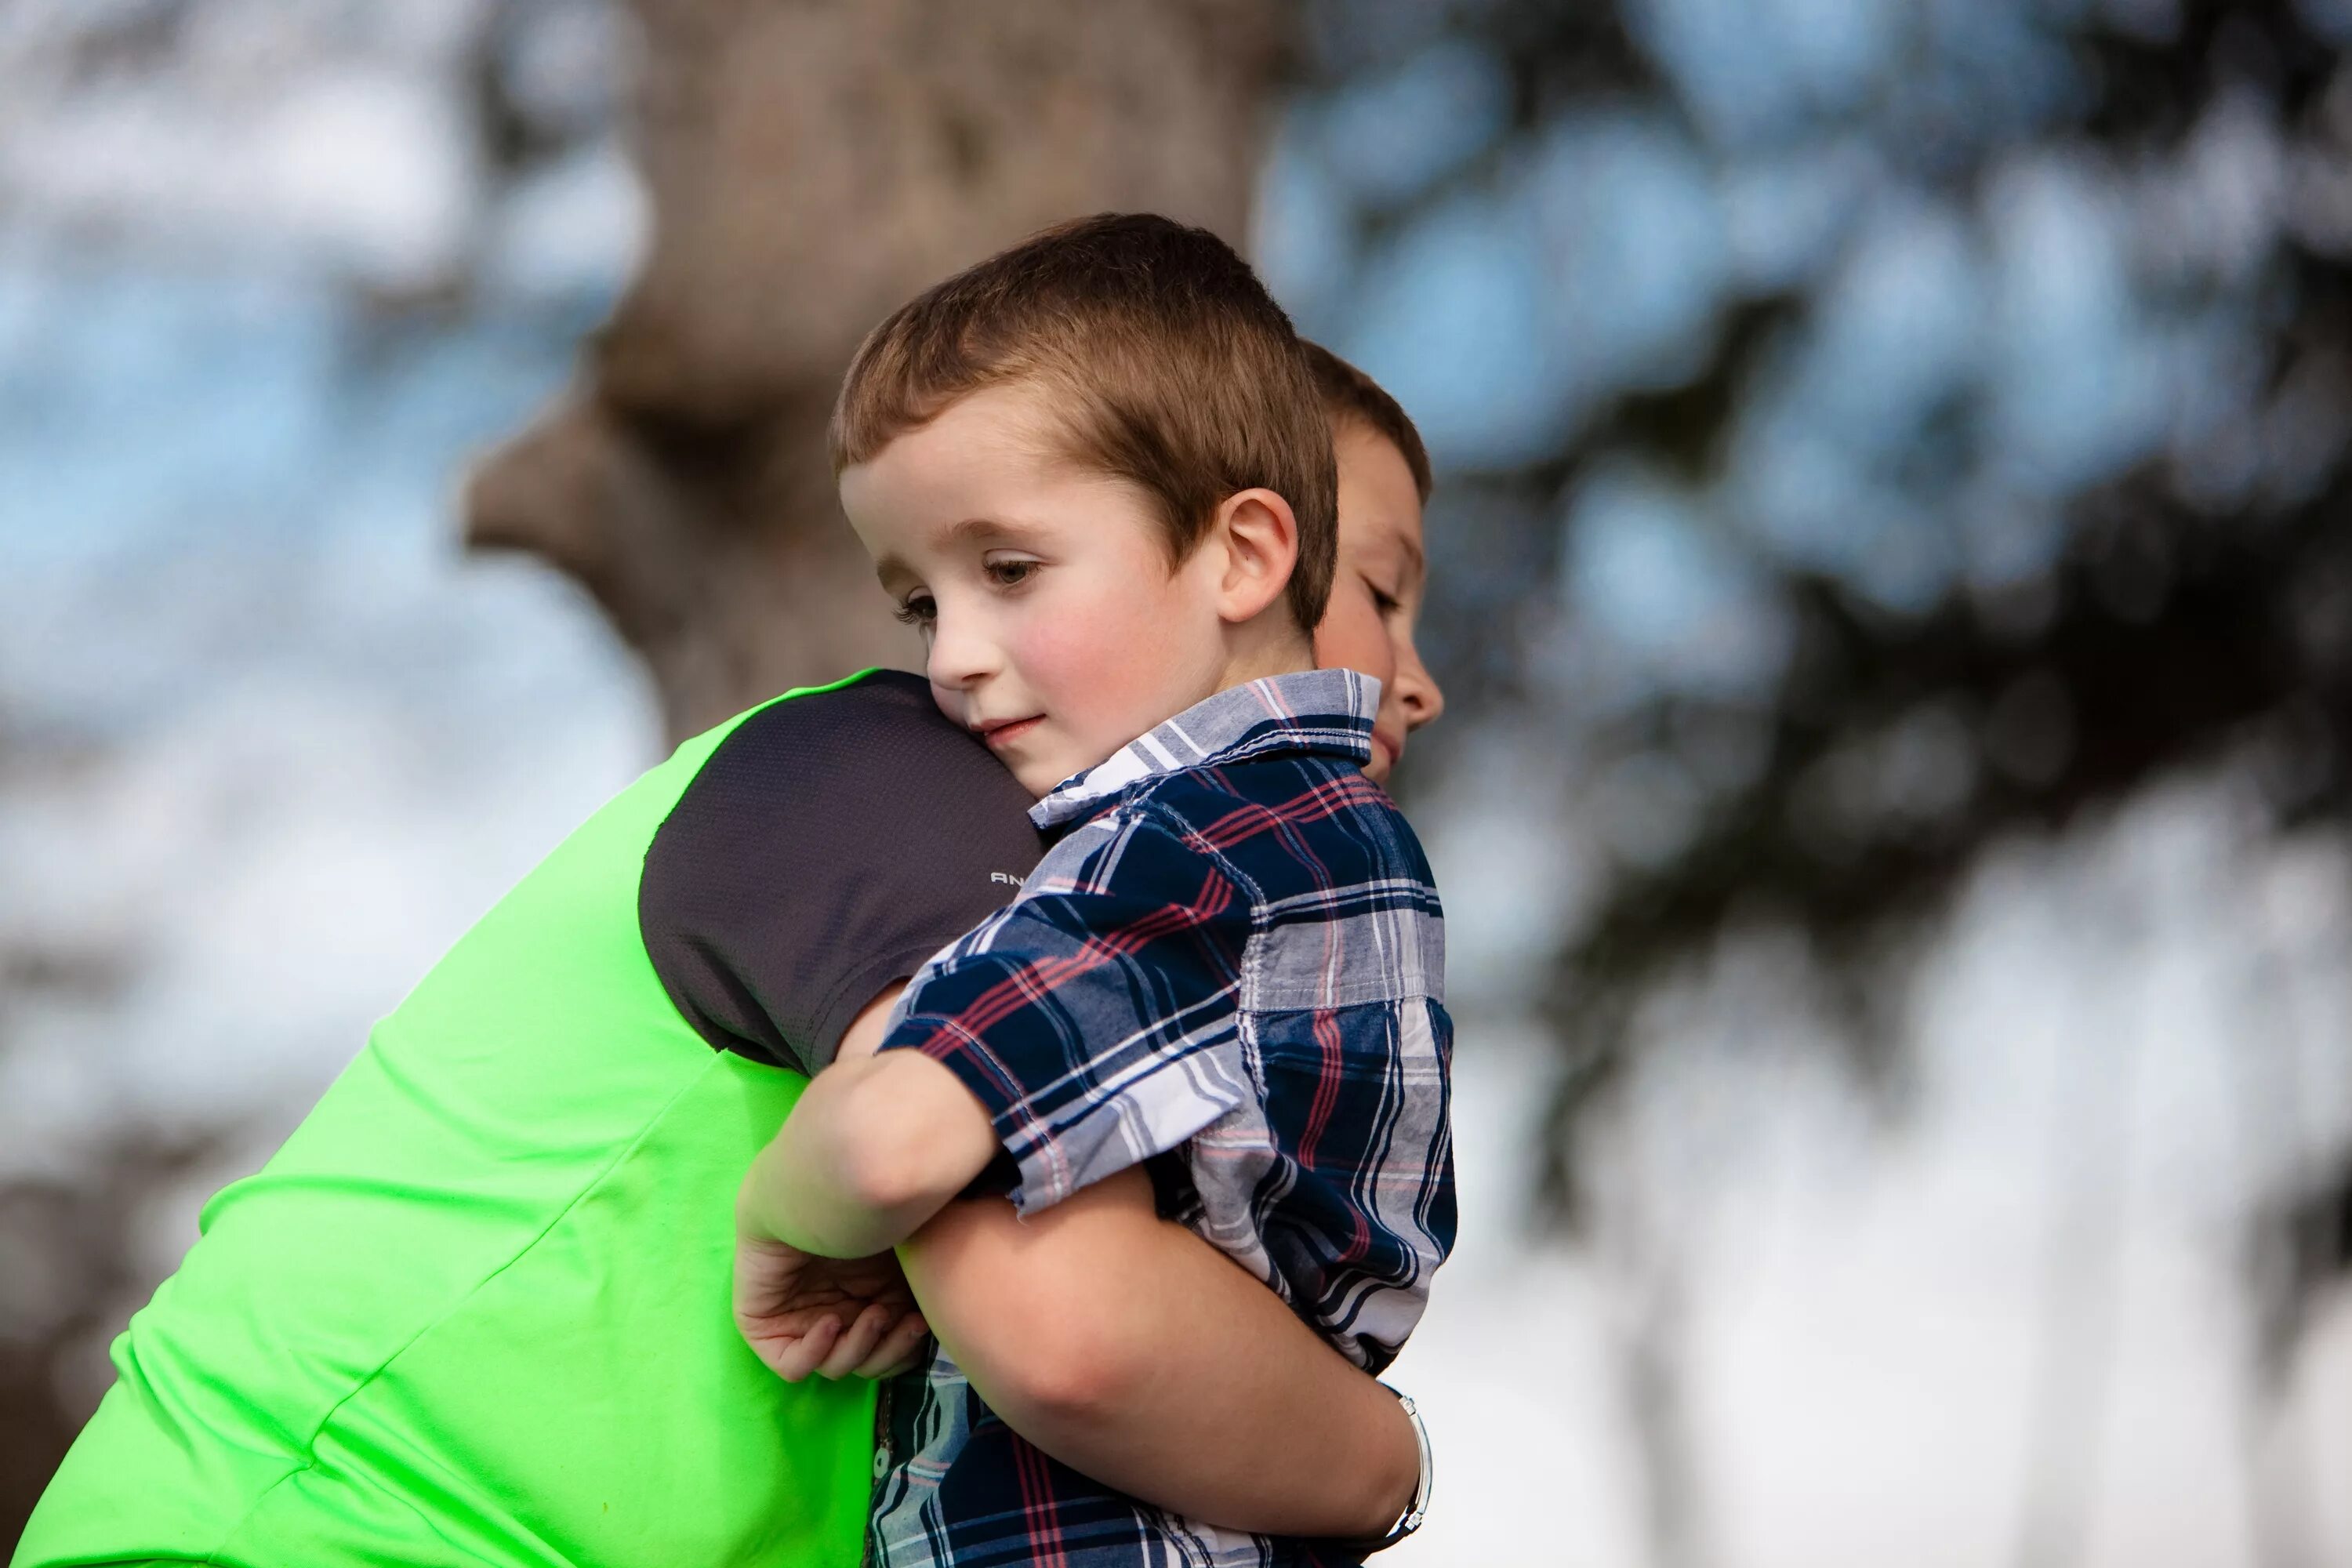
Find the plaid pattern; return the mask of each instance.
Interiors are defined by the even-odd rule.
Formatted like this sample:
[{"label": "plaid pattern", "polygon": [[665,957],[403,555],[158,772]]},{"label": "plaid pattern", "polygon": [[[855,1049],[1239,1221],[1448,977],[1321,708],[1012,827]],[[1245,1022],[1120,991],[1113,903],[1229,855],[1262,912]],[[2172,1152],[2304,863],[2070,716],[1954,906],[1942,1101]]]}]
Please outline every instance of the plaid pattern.
[{"label": "plaid pattern", "polygon": [[[1268,1285],[1356,1364],[1380,1371],[1422,1315],[1431,1274],[1453,1244],[1455,1222],[1448,1110],[1451,1025],[1444,1007],[1441,906],[1417,841],[1385,794],[1361,775],[1379,688],[1357,673],[1328,669],[1274,678],[1218,693],[1064,784],[1032,810],[1041,828],[1067,827],[1012,904],[931,961],[910,985],[883,1048],[919,1048],[952,1069],[988,1110],[1018,1173],[1011,1197],[1024,1212],[1055,1204],[1086,1184],[1147,1160],[1177,1215]],[[1106,1489],[1030,1447],[988,1411],[944,1353],[894,1384],[867,1556],[875,1565],[1261,1565],[1341,1561],[1312,1547],[1192,1524]]]}]

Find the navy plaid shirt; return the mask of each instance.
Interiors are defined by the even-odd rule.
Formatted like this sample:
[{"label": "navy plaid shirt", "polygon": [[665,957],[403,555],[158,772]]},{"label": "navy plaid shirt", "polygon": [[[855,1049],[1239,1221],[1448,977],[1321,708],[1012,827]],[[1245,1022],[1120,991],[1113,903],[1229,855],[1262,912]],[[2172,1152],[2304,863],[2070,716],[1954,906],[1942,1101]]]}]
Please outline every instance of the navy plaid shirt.
[{"label": "navy plaid shirt", "polygon": [[[986,1108],[1018,1172],[1012,1201],[1027,1212],[1145,1160],[1179,1217],[1265,1282],[1352,1362],[1376,1373],[1391,1359],[1423,1312],[1431,1279],[1456,1229],[1448,1109],[1451,1024],[1443,1005],[1443,914],[1420,845],[1387,795],[1363,776],[1379,685],[1349,670],[1276,676],[1215,694],[1063,785],[1032,809],[1041,829],[1067,828],[1010,905],[935,958],[912,982],[883,1047],[919,1049],[952,1069]],[[1331,1563],[1309,1543],[1255,1537],[1181,1519],[1106,1489],[1029,1446],[989,1412],[942,1352],[891,1384],[866,1557],[880,1567],[1052,1563],[1066,1568]]]}]

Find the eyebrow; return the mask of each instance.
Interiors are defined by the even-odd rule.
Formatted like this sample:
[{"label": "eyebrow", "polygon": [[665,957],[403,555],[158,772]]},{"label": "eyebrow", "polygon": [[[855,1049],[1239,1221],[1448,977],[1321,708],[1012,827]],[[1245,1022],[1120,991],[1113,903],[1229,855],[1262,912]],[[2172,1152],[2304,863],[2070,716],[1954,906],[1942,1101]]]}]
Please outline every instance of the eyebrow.
[{"label": "eyebrow", "polygon": [[1400,535],[1399,541],[1411,574],[1417,581],[1425,581],[1427,574],[1426,560],[1421,544],[1409,536]]},{"label": "eyebrow", "polygon": [[943,531],[938,542],[941,547],[950,548],[995,540],[1024,542],[1034,539],[1040,531],[1032,525],[989,517],[971,517],[960,521]]},{"label": "eyebrow", "polygon": [[[992,542],[1022,543],[1033,541],[1041,531],[1030,525],[996,518],[977,516],[962,519],[941,531],[936,542],[938,549],[948,550]],[[914,569],[894,552],[878,557],[876,562],[877,577],[887,587],[893,574],[914,575]]]}]

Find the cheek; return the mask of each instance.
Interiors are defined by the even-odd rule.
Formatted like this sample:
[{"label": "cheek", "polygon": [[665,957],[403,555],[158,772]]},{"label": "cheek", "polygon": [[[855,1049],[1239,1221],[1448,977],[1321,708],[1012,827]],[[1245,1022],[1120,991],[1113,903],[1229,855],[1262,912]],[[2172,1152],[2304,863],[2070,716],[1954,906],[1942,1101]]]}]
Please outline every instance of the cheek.
[{"label": "cheek", "polygon": [[1043,701],[1059,706],[1075,692],[1083,693],[1085,682],[1078,679],[1087,662],[1086,655],[1095,635],[1087,607],[1080,605],[1074,614],[1052,614],[1024,617],[1015,635],[1008,639],[1007,650],[1024,682]]},{"label": "cheek", "polygon": [[1063,595],[1042,614],[1026,616],[1010,650],[1023,679],[1036,698],[1068,721],[1086,729],[1093,720],[1114,721],[1134,703],[1136,687],[1147,684],[1162,663],[1150,629],[1160,624],[1149,606],[1132,603],[1133,595],[1109,593]]},{"label": "cheek", "polygon": [[1382,681],[1384,691],[1393,685],[1397,665],[1394,647],[1377,605],[1362,589],[1335,586],[1330,604],[1314,638],[1316,660],[1320,667],[1351,668]]}]

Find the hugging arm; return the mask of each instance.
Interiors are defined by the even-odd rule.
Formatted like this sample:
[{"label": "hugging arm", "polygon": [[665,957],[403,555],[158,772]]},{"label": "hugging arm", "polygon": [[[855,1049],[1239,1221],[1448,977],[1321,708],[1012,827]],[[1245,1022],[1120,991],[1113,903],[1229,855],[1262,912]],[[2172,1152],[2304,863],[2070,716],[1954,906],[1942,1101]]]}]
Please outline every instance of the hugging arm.
[{"label": "hugging arm", "polygon": [[[1162,1508],[1233,1528],[1287,1535],[1375,1536],[1404,1511],[1418,1479],[1418,1443],[1396,1398],[1321,1341],[1275,1294],[1193,1233],[1158,1215],[1148,1174],[1139,1166],[1112,1175],[1024,1220],[1000,1197],[950,1202],[898,1249],[923,1314],[900,1321],[889,1308],[803,1310],[801,1320],[835,1319],[812,1346],[785,1352],[787,1375],[869,1373],[901,1362],[927,1321],[992,1409],[1038,1448],[1095,1479]],[[892,1053],[916,1085],[940,1085],[962,1100],[919,1108],[923,1137],[907,1139],[818,1203],[817,1229],[845,1214],[857,1220],[863,1197],[887,1197],[904,1172],[939,1171],[939,1182],[992,1154],[994,1142],[962,1149],[960,1119],[986,1120],[950,1076],[912,1053]],[[824,1161],[832,1129],[798,1146],[780,1137],[745,1187],[746,1206],[786,1194],[795,1161]],[[839,1060],[811,1087],[870,1063],[894,992],[877,1000],[843,1040]],[[843,1096],[849,1131],[861,1121],[860,1096]]]},{"label": "hugging arm", "polygon": [[778,1134],[755,1160],[739,1198],[740,1226],[746,1237],[771,1237],[809,1253],[837,1258],[859,1258],[886,1250],[909,1236],[981,1173],[993,1156],[998,1142],[986,1112],[949,1070],[913,1052],[872,1055],[887,995],[855,1024],[835,1065],[816,1075]]},{"label": "hugging arm", "polygon": [[1381,1534],[1410,1505],[1420,1472],[1417,1440],[1397,1398],[1322,1342],[1276,1294],[1184,1226],[1158,1217],[1148,1174],[1131,1167],[1024,1220],[1001,1198],[955,1201],[898,1251],[931,1329],[992,1409],[1038,1448],[1108,1486],[1188,1517],[1276,1535],[1365,1537]]}]

